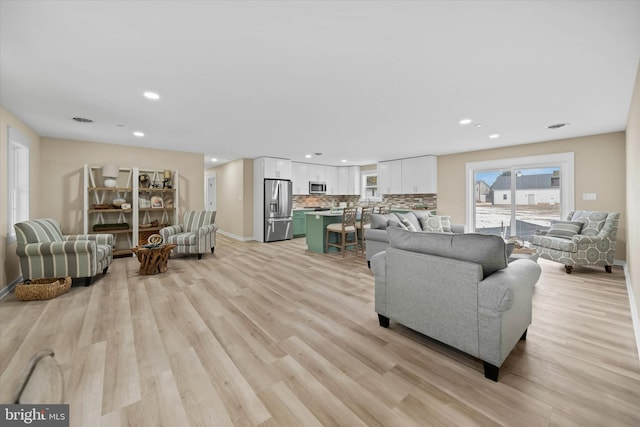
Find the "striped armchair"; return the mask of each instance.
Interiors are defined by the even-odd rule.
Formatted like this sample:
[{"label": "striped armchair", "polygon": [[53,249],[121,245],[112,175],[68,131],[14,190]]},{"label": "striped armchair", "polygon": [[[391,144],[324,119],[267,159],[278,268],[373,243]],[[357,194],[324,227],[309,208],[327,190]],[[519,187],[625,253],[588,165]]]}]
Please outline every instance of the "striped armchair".
[{"label": "striped armchair", "polygon": [[172,251],[183,254],[198,254],[198,259],[202,259],[202,254],[209,250],[213,253],[215,245],[217,226],[214,222],[215,221],[216,211],[185,211],[182,224],[166,227],[160,230],[164,243],[178,245]]},{"label": "striped armchair", "polygon": [[91,278],[101,271],[105,274],[113,259],[113,234],[70,235],[64,236],[61,231],[59,224],[52,218],[25,221],[14,225],[17,239],[16,253],[19,257],[23,279],[27,280],[41,278],[61,277],[84,278],[86,287],[90,284]]}]

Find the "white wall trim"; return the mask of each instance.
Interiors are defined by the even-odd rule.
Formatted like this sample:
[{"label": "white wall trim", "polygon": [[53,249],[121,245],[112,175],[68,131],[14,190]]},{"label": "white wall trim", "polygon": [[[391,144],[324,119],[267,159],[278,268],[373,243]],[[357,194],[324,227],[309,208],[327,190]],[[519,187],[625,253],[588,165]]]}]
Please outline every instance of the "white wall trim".
[{"label": "white wall trim", "polygon": [[638,308],[635,304],[635,297],[631,281],[631,277],[626,263],[621,261],[624,271],[627,290],[629,300],[633,326],[636,342],[636,347],[638,355],[640,361],[640,313],[638,312]]},{"label": "white wall trim", "polygon": [[218,229],[217,233],[219,233],[225,236],[239,241],[244,241],[242,242],[257,240],[253,237],[243,237]]},{"label": "white wall trim", "polygon": [[0,300],[2,299],[12,291],[18,283],[19,284],[23,279],[21,274],[19,277],[14,280],[2,289],[0,291]]}]

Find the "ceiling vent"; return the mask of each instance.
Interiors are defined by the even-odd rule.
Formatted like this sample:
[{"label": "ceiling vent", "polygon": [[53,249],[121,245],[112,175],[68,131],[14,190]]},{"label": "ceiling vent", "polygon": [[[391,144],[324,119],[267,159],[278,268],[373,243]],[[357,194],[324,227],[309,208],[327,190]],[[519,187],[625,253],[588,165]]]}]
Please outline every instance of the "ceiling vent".
[{"label": "ceiling vent", "polygon": [[93,123],[93,120],[85,118],[79,117],[73,117],[73,120],[78,122],[85,123]]},{"label": "ceiling vent", "polygon": [[559,129],[564,127],[568,125],[568,123],[557,123],[559,124],[555,124],[547,126],[548,129]]}]

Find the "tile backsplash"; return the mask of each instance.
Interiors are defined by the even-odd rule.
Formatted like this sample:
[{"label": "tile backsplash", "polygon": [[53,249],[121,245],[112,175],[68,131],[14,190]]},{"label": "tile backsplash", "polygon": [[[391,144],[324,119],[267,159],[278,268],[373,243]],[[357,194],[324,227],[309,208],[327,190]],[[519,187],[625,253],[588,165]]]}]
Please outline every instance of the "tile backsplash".
[{"label": "tile backsplash", "polygon": [[437,206],[437,194],[410,194],[406,195],[384,195],[382,202],[374,201],[369,203],[360,200],[360,196],[352,196],[340,195],[336,196],[326,195],[293,195],[293,205],[294,209],[299,209],[307,207],[336,207],[342,202],[356,206],[365,206],[369,205],[374,206],[383,205],[398,209],[421,209],[436,210]]}]

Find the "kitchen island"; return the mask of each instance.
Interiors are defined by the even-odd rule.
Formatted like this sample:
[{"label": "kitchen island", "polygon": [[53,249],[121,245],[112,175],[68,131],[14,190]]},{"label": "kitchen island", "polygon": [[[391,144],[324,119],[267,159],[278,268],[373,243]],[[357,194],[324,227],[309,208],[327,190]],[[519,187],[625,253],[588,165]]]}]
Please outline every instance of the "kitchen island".
[{"label": "kitchen island", "polygon": [[[326,245],[326,228],[329,224],[342,222],[342,212],[322,211],[312,212],[306,212],[306,240],[309,251],[320,253],[326,253],[325,249]],[[336,244],[338,236],[333,232],[329,241]],[[330,247],[329,252],[338,251],[338,248]]]}]

